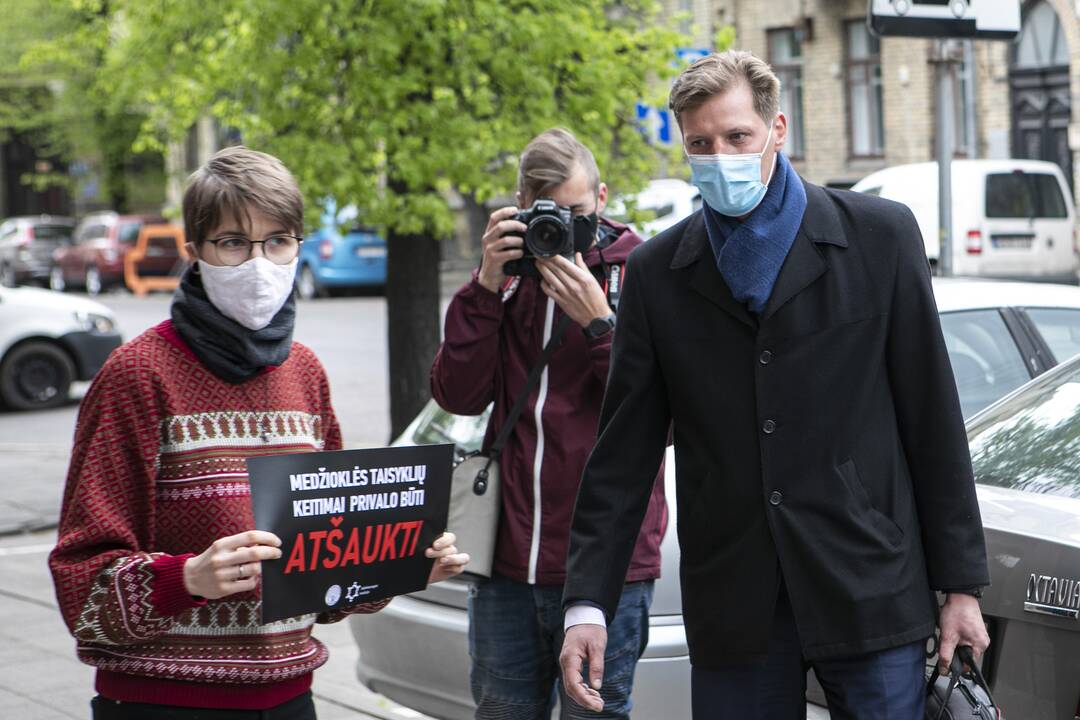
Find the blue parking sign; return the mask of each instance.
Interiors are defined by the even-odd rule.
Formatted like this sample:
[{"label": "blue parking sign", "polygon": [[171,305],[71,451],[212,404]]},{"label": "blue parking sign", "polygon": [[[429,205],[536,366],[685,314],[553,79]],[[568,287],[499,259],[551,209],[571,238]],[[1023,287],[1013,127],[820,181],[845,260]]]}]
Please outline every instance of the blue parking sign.
[{"label": "blue parking sign", "polygon": [[670,111],[639,102],[635,106],[639,128],[652,144],[670,145],[672,141],[671,122]]}]

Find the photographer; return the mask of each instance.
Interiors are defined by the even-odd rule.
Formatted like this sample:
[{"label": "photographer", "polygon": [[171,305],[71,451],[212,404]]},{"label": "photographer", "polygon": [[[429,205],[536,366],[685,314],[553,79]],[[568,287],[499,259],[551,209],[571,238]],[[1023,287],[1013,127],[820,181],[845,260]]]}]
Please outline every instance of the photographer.
[{"label": "photographer", "polygon": [[[608,195],[591,152],[567,131],[553,128],[536,137],[522,152],[517,197],[520,208],[509,207],[492,212],[483,240],[483,262],[471,281],[458,291],[447,309],[444,340],[432,367],[431,386],[436,401],[449,412],[476,415],[494,403],[484,447],[489,448],[550,338],[570,319],[501,454],[502,506],[492,579],[478,582],[469,600],[471,677],[478,718],[549,718],[557,688],[565,717],[570,703],[558,679],[557,660],[562,641],[562,597],[570,522],[583,467],[594,444],[608,367],[622,268],[630,251],[642,242],[629,228],[601,217]],[[662,481],[655,481],[646,517],[638,538],[610,635],[601,691],[606,717],[628,718],[634,667],[646,644],[653,580],[660,575],[660,544],[667,518]]]}]

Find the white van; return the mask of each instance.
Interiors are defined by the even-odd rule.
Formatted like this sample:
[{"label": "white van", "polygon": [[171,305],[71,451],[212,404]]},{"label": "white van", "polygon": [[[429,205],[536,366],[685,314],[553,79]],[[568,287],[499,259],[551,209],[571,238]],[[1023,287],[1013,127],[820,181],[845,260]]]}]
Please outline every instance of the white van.
[{"label": "white van", "polygon": [[[966,275],[1051,280],[1075,283],[1077,279],[1078,255],[1075,234],[1075,210],[1071,192],[1059,166],[1051,162],[1016,159],[1002,160],[954,160],[952,166],[952,211],[953,271],[955,275]],[[904,203],[912,210],[918,222],[931,263],[936,265],[939,257],[938,216],[938,171],[936,161],[890,167],[866,176],[851,189]]]}]

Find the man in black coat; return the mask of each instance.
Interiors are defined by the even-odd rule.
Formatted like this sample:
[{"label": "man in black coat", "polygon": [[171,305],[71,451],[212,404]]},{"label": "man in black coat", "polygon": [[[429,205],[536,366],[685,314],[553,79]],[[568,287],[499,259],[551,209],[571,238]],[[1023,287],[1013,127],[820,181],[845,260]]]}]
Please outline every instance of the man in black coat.
[{"label": "man in black coat", "polygon": [[[811,665],[825,690],[833,718],[922,718],[925,643],[938,626],[943,665],[961,643],[981,654],[989,642],[976,597],[989,581],[983,533],[962,417],[931,286],[930,272],[917,224],[907,207],[879,198],[823,188],[801,181],[781,152],[788,128],[779,107],[779,82],[766,64],[746,52],[729,52],[701,59],[682,73],[670,93],[703,209],[631,253],[620,307],[598,441],[585,470],[574,518],[564,599],[567,629],[561,658],[565,687],[576,702],[595,711],[603,708],[602,661],[606,633],[671,426],[674,432],[683,611],[692,665],[692,703],[695,720],[804,717],[805,671]],[[934,591],[946,593],[940,609]]]}]

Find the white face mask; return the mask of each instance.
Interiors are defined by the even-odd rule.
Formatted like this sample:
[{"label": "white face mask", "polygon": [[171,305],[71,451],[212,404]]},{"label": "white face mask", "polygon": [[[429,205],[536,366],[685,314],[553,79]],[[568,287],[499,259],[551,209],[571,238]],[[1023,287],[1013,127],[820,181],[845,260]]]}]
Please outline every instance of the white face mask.
[{"label": "white face mask", "polygon": [[297,264],[297,258],[285,265],[278,265],[262,257],[254,257],[237,266],[215,266],[200,260],[198,264],[203,286],[211,302],[221,313],[252,331],[256,331],[266,327],[285,303],[292,291]]}]

